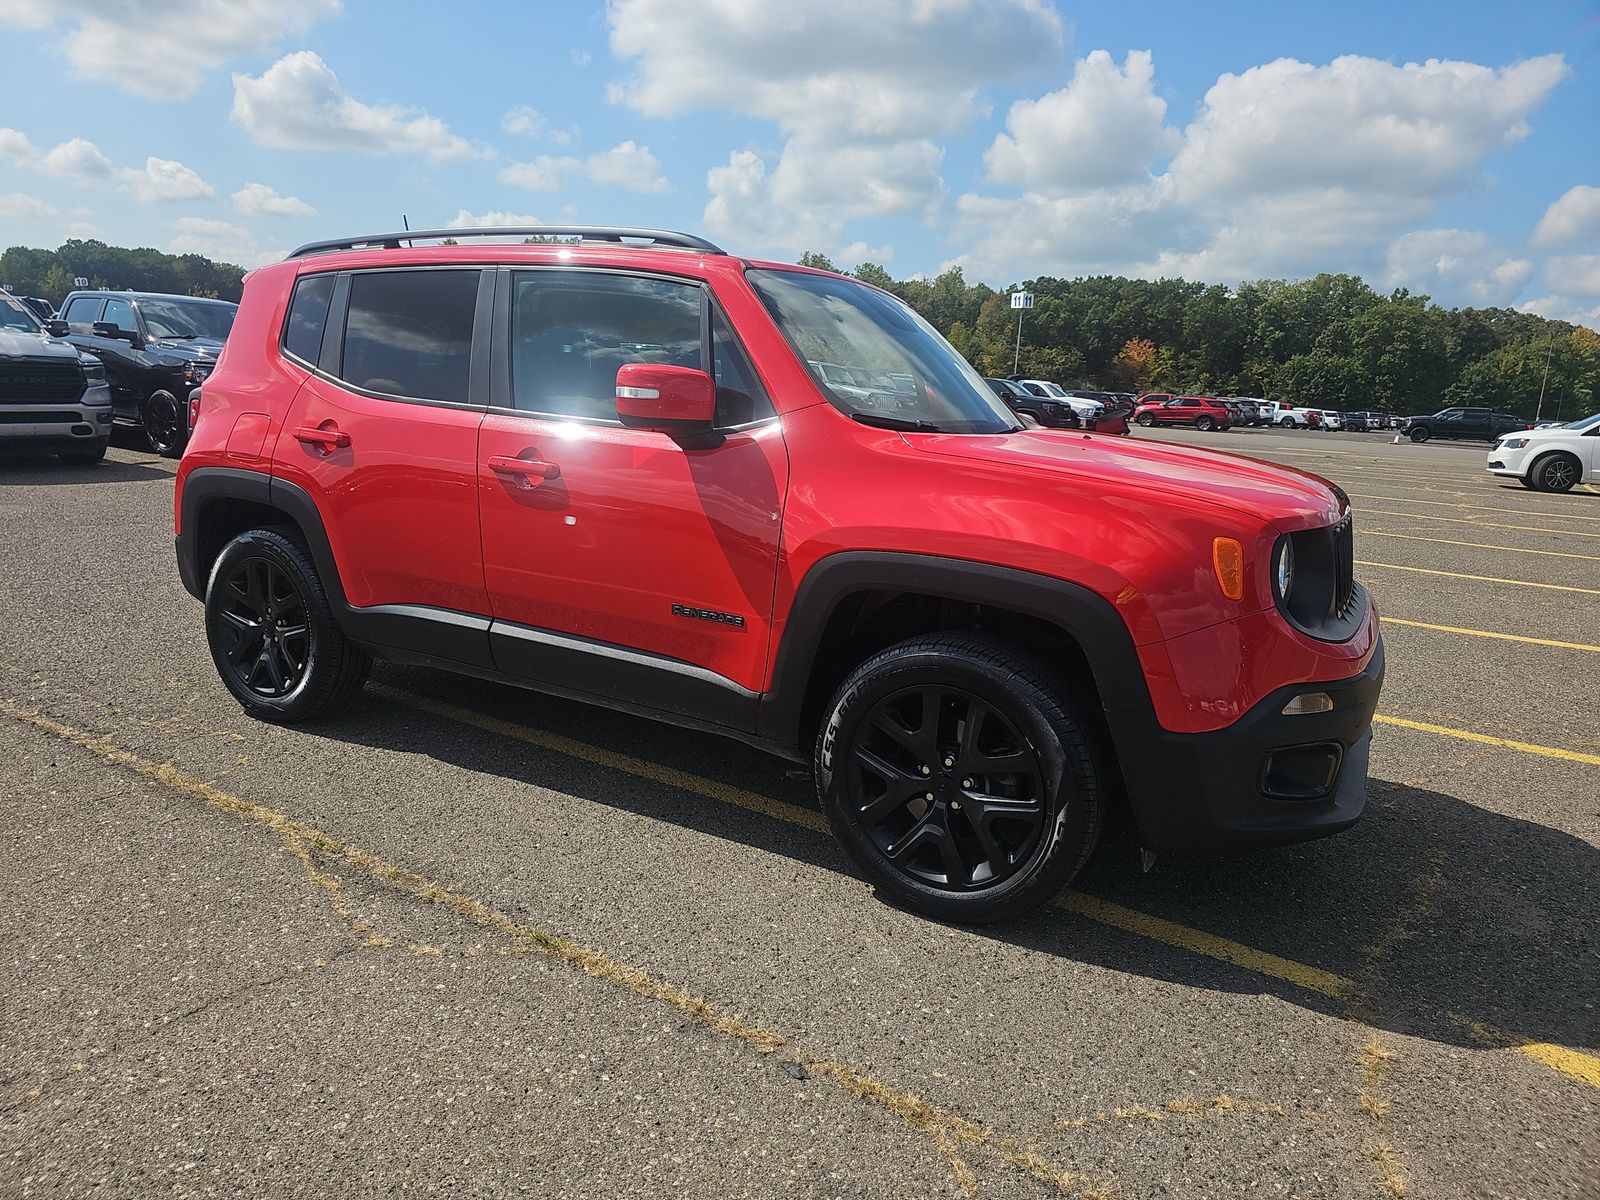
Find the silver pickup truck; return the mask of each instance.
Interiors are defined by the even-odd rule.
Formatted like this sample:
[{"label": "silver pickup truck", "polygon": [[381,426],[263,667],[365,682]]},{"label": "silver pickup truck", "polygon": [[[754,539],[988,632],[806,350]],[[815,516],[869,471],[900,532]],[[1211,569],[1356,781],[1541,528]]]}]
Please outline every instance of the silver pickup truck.
[{"label": "silver pickup truck", "polygon": [[65,461],[87,465],[104,458],[112,423],[112,402],[103,364],[59,337],[66,329],[57,322],[41,323],[31,309],[13,296],[0,291],[0,452],[31,454],[59,454]]}]

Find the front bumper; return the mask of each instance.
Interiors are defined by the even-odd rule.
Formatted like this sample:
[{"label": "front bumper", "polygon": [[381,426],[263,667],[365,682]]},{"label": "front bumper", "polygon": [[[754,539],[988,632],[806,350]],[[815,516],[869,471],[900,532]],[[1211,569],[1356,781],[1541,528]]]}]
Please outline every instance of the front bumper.
[{"label": "front bumper", "polygon": [[[1125,785],[1143,843],[1152,850],[1201,851],[1271,846],[1313,839],[1342,831],[1357,821],[1365,808],[1371,726],[1384,676],[1384,649],[1380,638],[1362,672],[1336,681],[1294,684],[1274,691],[1228,727],[1204,733],[1178,735],[1156,727],[1137,738],[1138,746],[1116,737]],[[1331,712],[1285,716],[1282,711],[1290,699],[1308,692],[1325,692],[1334,702]]]},{"label": "front bumper", "polygon": [[1529,446],[1512,449],[1507,449],[1498,444],[1487,454],[1487,468],[1490,473],[1498,476],[1522,478],[1526,475],[1528,464],[1537,448]]},{"label": "front bumper", "polygon": [[90,448],[108,440],[112,425],[112,409],[109,390],[103,385],[86,389],[83,397],[73,402],[28,403],[24,401],[10,401],[0,406],[0,451],[25,454],[52,453]]}]

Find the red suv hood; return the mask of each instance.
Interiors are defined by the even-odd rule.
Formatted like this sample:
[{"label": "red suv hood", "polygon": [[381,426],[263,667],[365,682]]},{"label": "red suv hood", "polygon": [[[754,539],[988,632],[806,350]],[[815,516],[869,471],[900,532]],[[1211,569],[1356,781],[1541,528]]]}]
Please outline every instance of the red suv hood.
[{"label": "red suv hood", "polygon": [[973,460],[1048,474],[1058,479],[1080,481],[1087,487],[1131,486],[1142,491],[1223,506],[1248,515],[1280,523],[1285,530],[1330,524],[1339,519],[1344,502],[1331,483],[1307,472],[1240,455],[1173,444],[1059,431],[1025,430],[1010,434],[984,435],[907,434],[906,441],[925,453]]}]

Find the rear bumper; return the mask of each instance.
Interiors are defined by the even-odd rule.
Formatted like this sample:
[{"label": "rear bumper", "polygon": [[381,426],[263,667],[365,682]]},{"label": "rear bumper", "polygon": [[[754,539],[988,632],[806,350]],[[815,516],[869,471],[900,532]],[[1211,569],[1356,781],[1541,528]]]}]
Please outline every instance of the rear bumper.
[{"label": "rear bumper", "polygon": [[[1201,734],[1173,734],[1158,727],[1116,738],[1126,788],[1143,843],[1152,850],[1199,851],[1263,847],[1313,839],[1342,831],[1356,822],[1364,812],[1372,719],[1384,677],[1384,651],[1380,638],[1363,671],[1345,679],[1290,685],[1272,692],[1230,726]],[[1325,692],[1334,702],[1330,712],[1285,716],[1282,709],[1293,697],[1312,692]]]}]

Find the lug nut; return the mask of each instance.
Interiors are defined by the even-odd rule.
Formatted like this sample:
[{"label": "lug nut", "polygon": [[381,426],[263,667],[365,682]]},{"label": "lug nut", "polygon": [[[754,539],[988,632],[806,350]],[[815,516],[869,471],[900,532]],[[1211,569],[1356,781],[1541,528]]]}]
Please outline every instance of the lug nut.
[{"label": "lug nut", "polygon": [[930,802],[932,802],[936,799],[934,793],[930,792],[925,794],[925,799]]},{"label": "lug nut", "polygon": [[962,780],[962,787],[970,789],[973,785],[973,780],[969,778]]},{"label": "lug nut", "polygon": [[951,809],[960,811],[961,805],[959,801],[951,801]]},{"label": "lug nut", "polygon": [[931,768],[926,764],[921,764],[920,770],[922,775],[927,776],[931,774]]},{"label": "lug nut", "polygon": [[954,766],[954,757],[946,757],[943,762],[943,765],[947,768]]}]

